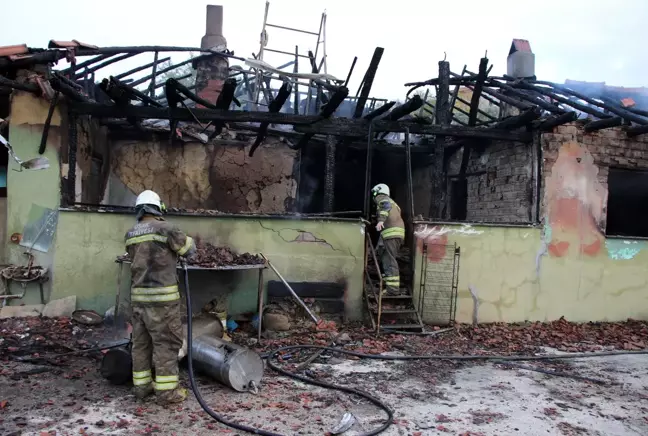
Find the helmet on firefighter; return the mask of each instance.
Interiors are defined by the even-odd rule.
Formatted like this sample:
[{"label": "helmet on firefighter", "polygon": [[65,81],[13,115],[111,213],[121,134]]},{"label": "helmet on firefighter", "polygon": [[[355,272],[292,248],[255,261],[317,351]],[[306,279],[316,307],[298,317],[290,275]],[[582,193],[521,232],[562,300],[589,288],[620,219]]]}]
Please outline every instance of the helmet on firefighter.
[{"label": "helmet on firefighter", "polygon": [[166,210],[166,208],[164,204],[161,200],[158,194],[150,190],[146,190],[141,193],[137,197],[135,206],[137,207],[139,206],[148,205],[157,207],[162,212]]},{"label": "helmet on firefighter", "polygon": [[382,194],[388,196],[390,195],[390,191],[389,187],[385,184],[377,184],[379,185],[374,186],[371,191],[373,196],[376,196]]}]

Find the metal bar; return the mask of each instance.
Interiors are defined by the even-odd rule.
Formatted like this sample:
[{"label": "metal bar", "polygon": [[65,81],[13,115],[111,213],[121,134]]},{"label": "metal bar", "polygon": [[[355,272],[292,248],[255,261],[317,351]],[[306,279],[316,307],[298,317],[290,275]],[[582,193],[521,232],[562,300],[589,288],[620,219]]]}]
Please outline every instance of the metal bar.
[{"label": "metal bar", "polygon": [[297,294],[292,288],[289,284],[269,260],[261,252],[260,255],[265,261],[270,268],[274,271],[277,276],[283,283],[293,297],[297,302],[306,312],[313,321],[317,324],[321,321],[312,313],[308,307],[300,298]]},{"label": "metal bar", "polygon": [[265,25],[266,27],[270,27],[282,29],[292,31],[319,36],[319,34],[314,32],[297,29],[284,26],[277,25],[266,23]]},{"label": "metal bar", "polygon": [[[293,56],[295,54],[289,52],[278,50],[267,48],[265,48],[264,51],[272,52],[282,54]],[[299,54],[298,57],[307,58],[308,58],[308,56]]]},{"label": "metal bar", "polygon": [[348,86],[351,76],[353,72],[358,58],[355,56],[353,61],[346,79],[343,85],[344,86]]},{"label": "metal bar", "polygon": [[[122,273],[123,267],[124,262],[119,262],[118,274],[117,283],[117,289],[115,306],[114,315],[115,323],[117,319],[119,311],[119,306],[121,294]],[[189,290],[185,290],[186,293]]]},{"label": "metal bar", "polygon": [[413,223],[414,217],[414,202],[413,187],[412,164],[411,151],[410,134],[409,129],[406,129],[405,134],[405,148],[406,166],[408,202],[410,219],[409,217],[410,243],[410,265],[412,289],[413,294],[413,289],[415,270],[415,264],[414,260],[415,258],[416,238],[414,234],[414,227]]},{"label": "metal bar", "polygon": [[383,283],[382,276],[380,268],[377,257],[376,251],[371,240],[371,238],[367,238],[374,262],[375,267],[378,273],[379,279],[379,284],[377,300],[378,304],[377,316],[376,329],[377,336],[380,330],[380,325],[382,306],[382,297]]},{"label": "metal bar", "polygon": [[258,308],[258,322],[257,333],[258,335],[257,339],[260,344],[261,338],[262,328],[263,310],[264,302],[263,269],[259,269],[258,288],[258,296],[257,300]]},{"label": "metal bar", "polygon": [[[114,76],[115,78],[120,79],[121,79],[130,75],[146,69],[154,66],[154,65],[162,63],[170,60],[172,58],[168,57],[158,60],[154,60],[154,61],[138,67],[125,72]],[[156,59],[157,57],[157,51],[156,53]]]}]

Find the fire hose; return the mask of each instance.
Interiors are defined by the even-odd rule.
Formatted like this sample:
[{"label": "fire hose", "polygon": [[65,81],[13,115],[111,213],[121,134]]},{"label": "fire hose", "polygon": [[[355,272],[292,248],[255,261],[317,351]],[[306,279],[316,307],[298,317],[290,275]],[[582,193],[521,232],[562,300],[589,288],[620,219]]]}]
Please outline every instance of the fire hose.
[{"label": "fire hose", "polygon": [[[278,349],[270,353],[267,357],[268,366],[280,374],[300,381],[307,384],[356,395],[368,400],[386,413],[387,418],[381,426],[362,434],[361,436],[370,436],[380,434],[393,424],[393,412],[390,407],[379,399],[365,392],[353,388],[345,387],[303,376],[285,369],[273,362],[283,353],[308,350],[323,351],[357,357],[363,359],[395,361],[430,360],[479,361],[492,361],[496,363],[501,363],[513,361],[526,361],[559,360],[635,354],[648,354],[648,350],[630,351],[617,351],[555,355],[522,356],[484,355],[421,355],[407,356],[375,355],[360,353],[339,348],[314,345],[290,345]],[[286,436],[281,434],[262,429],[249,426],[228,420],[210,408],[200,393],[195,377],[193,366],[192,343],[192,319],[191,300],[187,266],[183,261],[184,279],[187,313],[188,368],[190,385],[198,402],[205,412],[215,420],[224,425],[245,432],[268,436]]]}]

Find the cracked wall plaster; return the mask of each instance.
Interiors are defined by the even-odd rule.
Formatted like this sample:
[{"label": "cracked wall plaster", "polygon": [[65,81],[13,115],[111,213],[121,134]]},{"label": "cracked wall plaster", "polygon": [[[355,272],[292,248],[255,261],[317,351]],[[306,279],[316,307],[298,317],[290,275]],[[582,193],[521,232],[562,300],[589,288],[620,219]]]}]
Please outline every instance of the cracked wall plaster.
[{"label": "cracked wall plaster", "polygon": [[170,146],[167,142],[115,141],[111,162],[112,171],[127,188],[136,194],[148,188],[158,192],[168,206],[172,207],[194,209],[211,209],[232,213],[244,212],[265,213],[279,213],[291,211],[296,192],[296,182],[293,172],[294,164],[297,153],[280,143],[271,141],[262,145],[252,158],[248,156],[249,146],[221,145],[216,140],[214,144],[188,143],[181,146]]}]

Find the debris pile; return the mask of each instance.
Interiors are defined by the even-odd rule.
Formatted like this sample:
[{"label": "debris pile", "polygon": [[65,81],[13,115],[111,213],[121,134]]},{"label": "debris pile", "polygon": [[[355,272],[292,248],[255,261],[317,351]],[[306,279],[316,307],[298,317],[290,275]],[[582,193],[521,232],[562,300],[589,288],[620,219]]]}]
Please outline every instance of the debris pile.
[{"label": "debris pile", "polygon": [[[207,242],[202,241],[199,237],[195,237],[196,251],[194,255],[187,260],[188,265],[196,266],[204,268],[210,268],[230,266],[251,265],[258,265],[264,263],[263,257],[248,253],[238,254],[234,253],[230,248],[222,246],[216,246]],[[116,257],[116,262],[130,262],[131,260],[127,253]]]},{"label": "debris pile", "polygon": [[229,248],[224,246],[218,247],[203,241],[199,238],[196,238],[196,253],[188,260],[188,264],[207,268],[211,268],[224,266],[243,265],[255,265],[264,263],[263,259],[259,256],[248,253],[236,254]]},{"label": "debris pile", "polygon": [[47,360],[45,356],[50,354],[67,353],[83,349],[92,348],[95,342],[93,338],[104,339],[103,327],[94,327],[90,329],[82,325],[77,324],[66,317],[55,318],[35,317],[28,318],[11,318],[0,320],[0,361],[17,360],[26,358],[33,359],[43,359]]}]

